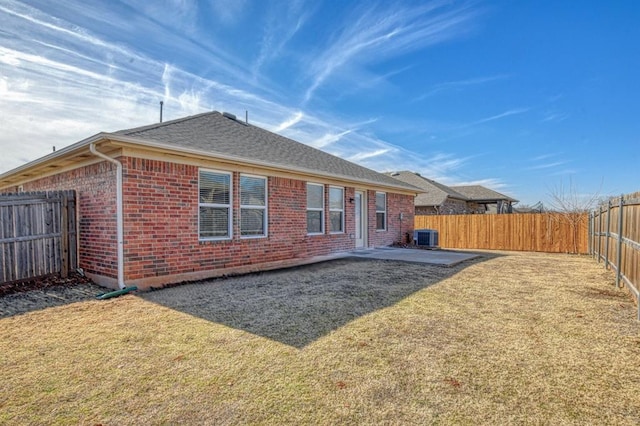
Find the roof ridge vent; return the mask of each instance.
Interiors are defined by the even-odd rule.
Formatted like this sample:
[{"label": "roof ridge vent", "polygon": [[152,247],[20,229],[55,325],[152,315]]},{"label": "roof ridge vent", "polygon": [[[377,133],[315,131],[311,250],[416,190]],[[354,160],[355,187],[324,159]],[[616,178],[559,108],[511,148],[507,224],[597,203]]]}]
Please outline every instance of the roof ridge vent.
[{"label": "roof ridge vent", "polygon": [[227,112],[223,112],[222,115],[227,118],[232,120],[239,124],[241,124],[245,126],[249,126],[248,122],[238,120],[236,116],[236,115]]}]

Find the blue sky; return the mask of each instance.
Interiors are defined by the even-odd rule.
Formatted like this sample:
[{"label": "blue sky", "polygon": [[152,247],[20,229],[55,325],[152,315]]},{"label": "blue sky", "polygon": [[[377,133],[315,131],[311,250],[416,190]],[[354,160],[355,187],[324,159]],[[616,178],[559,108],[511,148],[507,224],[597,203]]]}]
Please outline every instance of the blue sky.
[{"label": "blue sky", "polygon": [[573,185],[580,193],[608,195],[640,191],[640,1],[342,1],[298,0],[280,1],[220,0],[114,1],[28,1],[0,0],[0,148],[0,173],[37,158],[96,133],[149,124],[158,121],[160,100],[164,102],[165,121],[209,110],[228,111],[243,118],[246,110],[252,123],[379,171],[412,170],[446,184],[481,184],[514,197],[526,205],[548,200],[555,187]]}]

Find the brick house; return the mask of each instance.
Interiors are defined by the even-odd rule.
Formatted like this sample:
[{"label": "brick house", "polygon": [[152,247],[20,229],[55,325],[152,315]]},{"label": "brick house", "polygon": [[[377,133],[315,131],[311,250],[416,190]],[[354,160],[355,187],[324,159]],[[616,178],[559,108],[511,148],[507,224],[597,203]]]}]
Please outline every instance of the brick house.
[{"label": "brick house", "polygon": [[513,205],[517,203],[518,200],[480,185],[471,185],[469,186],[452,186],[451,189],[467,197],[469,201],[468,204],[474,208],[478,212],[483,213],[502,214],[513,213]]},{"label": "brick house", "polygon": [[142,289],[186,281],[293,265],[354,249],[389,245],[403,240],[413,229],[413,200],[417,190],[412,186],[311,147],[238,120],[229,113],[209,112],[172,121],[110,133],[100,133],[0,175],[0,193],[73,189],[77,192],[78,217],[79,265],[96,283],[113,288],[136,285]]},{"label": "brick house", "polygon": [[389,172],[387,175],[400,181],[416,187],[421,190],[415,198],[415,215],[475,214],[494,213],[513,213],[513,204],[519,201],[505,195],[479,185],[465,186],[448,186],[424,177],[417,173],[409,171]]},{"label": "brick house", "polygon": [[473,207],[468,204],[468,198],[449,187],[433,180],[424,177],[417,173],[409,171],[400,171],[386,174],[402,182],[413,185],[421,190],[416,197],[414,201],[415,209],[415,215],[463,214],[474,213]]}]

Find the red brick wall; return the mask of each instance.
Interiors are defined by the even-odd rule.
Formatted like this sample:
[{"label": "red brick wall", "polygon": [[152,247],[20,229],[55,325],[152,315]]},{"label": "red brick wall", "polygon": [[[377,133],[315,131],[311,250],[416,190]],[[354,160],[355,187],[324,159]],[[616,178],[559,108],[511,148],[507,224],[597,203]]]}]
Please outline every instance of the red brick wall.
[{"label": "red brick wall", "polygon": [[[387,192],[387,230],[376,230],[376,207],[375,203],[376,191],[368,191],[368,218],[369,246],[377,247],[389,245],[400,242],[404,243],[408,242],[406,235],[408,232],[412,237],[414,222],[414,197],[410,196]],[[399,217],[402,212],[402,219]]]},{"label": "red brick wall", "polygon": [[313,236],[308,236],[306,230],[306,181],[272,177],[268,177],[268,238],[241,238],[239,226],[239,172],[233,172],[233,236],[231,240],[211,241],[198,241],[198,167],[125,157],[122,161],[125,169],[124,188],[125,257],[126,269],[125,277],[130,280],[151,277],[196,272],[205,270],[234,267],[295,258],[303,258],[352,249],[355,245],[348,233]]},{"label": "red brick wall", "polygon": [[198,214],[198,183],[197,167],[128,157],[120,158],[123,165],[123,183],[125,280],[131,280],[151,276],[167,275],[187,271],[195,260],[190,255],[198,247],[197,220]]},{"label": "red brick wall", "polygon": [[116,201],[116,166],[106,162],[102,162],[97,164],[91,165],[26,183],[22,186],[25,192],[34,191],[59,190],[76,190],[79,240],[79,267],[90,273],[115,278],[117,277]]},{"label": "red brick wall", "polygon": [[[141,282],[150,278],[155,284],[174,282],[179,279],[170,276],[186,275],[220,269],[317,256],[354,249],[354,205],[348,201],[354,197],[354,187],[345,187],[345,233],[329,233],[329,208],[328,197],[329,185],[325,185],[325,235],[307,235],[306,212],[306,181],[277,177],[268,177],[268,238],[241,238],[239,226],[239,172],[233,172],[233,236],[231,240],[215,241],[198,241],[198,167],[166,162],[128,157],[122,157],[123,168],[125,281]],[[79,201],[79,262],[81,267],[91,274],[112,278],[117,277],[115,182],[115,167],[106,162],[97,164],[45,178],[24,185],[24,191],[64,189],[76,189]],[[375,191],[369,191],[369,231],[368,236],[369,246],[385,246],[400,241],[413,225],[413,197],[387,193],[388,221],[387,231],[375,231]],[[399,219],[400,211],[404,213],[403,221]]]}]

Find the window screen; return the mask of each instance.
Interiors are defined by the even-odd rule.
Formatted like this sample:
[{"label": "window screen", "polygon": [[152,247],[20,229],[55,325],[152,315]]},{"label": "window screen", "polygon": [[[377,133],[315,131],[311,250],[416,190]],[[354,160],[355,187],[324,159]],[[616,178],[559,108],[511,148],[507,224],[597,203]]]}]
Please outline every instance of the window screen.
[{"label": "window screen", "polygon": [[267,179],[262,177],[246,176],[240,176],[240,196],[241,204],[240,219],[241,236],[266,236],[267,232],[266,227],[267,222],[266,217],[267,211],[266,207],[267,201]]},{"label": "window screen", "polygon": [[231,237],[231,175],[228,173],[208,171],[201,170],[199,174],[199,237],[202,239],[222,239]]},{"label": "window screen", "polygon": [[386,193],[376,193],[376,230],[386,230],[387,217],[386,206]]},{"label": "window screen", "polygon": [[310,234],[320,234],[324,232],[324,185],[319,184],[307,183],[307,232]]},{"label": "window screen", "polygon": [[344,189],[336,187],[329,187],[329,212],[330,216],[329,220],[330,224],[330,232],[338,233],[339,232],[344,232]]}]

